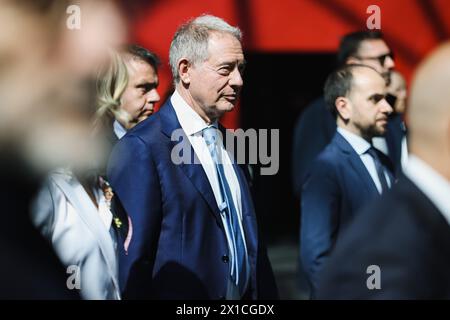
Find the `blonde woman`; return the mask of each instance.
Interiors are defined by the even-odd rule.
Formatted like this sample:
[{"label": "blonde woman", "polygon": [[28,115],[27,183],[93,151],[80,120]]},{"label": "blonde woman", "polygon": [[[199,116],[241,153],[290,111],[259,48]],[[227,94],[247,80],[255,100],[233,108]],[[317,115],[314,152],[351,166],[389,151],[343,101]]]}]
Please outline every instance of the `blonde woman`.
[{"label": "blonde woman", "polygon": [[[117,300],[121,298],[118,277],[118,243],[117,228],[118,222],[113,216],[111,209],[111,194],[109,185],[99,174],[105,155],[99,156],[94,151],[87,155],[88,161],[97,165],[81,168],[72,166],[68,169],[62,169],[56,170],[49,175],[38,195],[32,207],[32,220],[34,224],[44,237],[48,239],[61,262],[67,269],[68,276],[67,283],[68,289],[79,290],[80,295],[83,299],[96,300]],[[104,135],[106,130],[107,114],[116,114],[112,99],[109,106],[99,105],[93,121],[92,140],[97,142],[92,145],[103,145]],[[114,91],[123,91],[127,83],[127,72],[117,72],[125,67],[118,54],[112,52],[110,61],[107,70],[116,72],[119,77],[112,79],[117,86]]]},{"label": "blonde woman", "polygon": [[[123,246],[128,228],[126,215],[117,210],[123,219],[113,215],[111,208],[113,191],[102,175],[109,151],[107,146],[101,158],[93,155],[91,161],[98,164],[91,171],[79,170],[74,168],[57,170],[50,175],[40,192],[33,206],[33,223],[51,243],[56,253],[69,272],[68,285],[73,289],[79,289],[82,299],[120,299],[118,253]],[[111,52],[111,59],[99,74],[97,84],[97,109],[93,127],[93,138],[100,141],[111,135],[113,128],[129,129],[153,112],[153,102],[160,99],[156,91],[157,81],[156,68],[132,55],[130,51],[140,47],[132,46],[120,53]],[[148,74],[150,69],[156,72]],[[122,232],[127,226],[127,231]]]},{"label": "blonde woman", "polygon": [[106,119],[108,125],[114,133],[114,140],[116,141],[124,136],[128,130],[132,128],[140,122],[146,119],[154,112],[155,104],[161,99],[157,90],[159,82],[157,71],[159,60],[155,54],[144,48],[136,45],[130,45],[123,50],[120,54],[116,53],[112,55],[112,62],[99,78],[97,85],[99,110],[97,112],[100,119]]}]

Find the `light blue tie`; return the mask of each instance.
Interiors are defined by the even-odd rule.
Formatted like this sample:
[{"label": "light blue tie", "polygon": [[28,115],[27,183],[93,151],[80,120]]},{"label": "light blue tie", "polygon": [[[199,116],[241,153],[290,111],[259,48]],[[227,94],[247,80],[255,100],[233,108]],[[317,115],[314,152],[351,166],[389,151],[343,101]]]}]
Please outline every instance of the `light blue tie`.
[{"label": "light blue tie", "polygon": [[230,274],[232,282],[238,287],[241,297],[244,293],[247,277],[247,264],[244,241],[239,224],[237,211],[234,204],[229,185],[226,178],[222,162],[221,155],[217,146],[217,141],[218,137],[216,128],[211,126],[203,130],[203,136],[216,167],[222,197],[224,204],[221,209],[226,217],[226,227],[231,238],[233,248],[229,248],[234,251],[234,261],[231,261],[230,266]]}]

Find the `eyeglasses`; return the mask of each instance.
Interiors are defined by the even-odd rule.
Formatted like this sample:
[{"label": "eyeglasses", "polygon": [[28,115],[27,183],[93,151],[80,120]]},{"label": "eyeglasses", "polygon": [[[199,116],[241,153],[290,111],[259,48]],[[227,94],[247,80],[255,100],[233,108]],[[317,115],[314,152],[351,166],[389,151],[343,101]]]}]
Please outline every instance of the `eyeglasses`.
[{"label": "eyeglasses", "polygon": [[394,56],[393,52],[389,52],[389,53],[375,57],[367,57],[355,56],[355,58],[362,60],[378,60],[380,64],[380,65],[384,66],[385,62],[388,57],[393,60],[394,60]]}]

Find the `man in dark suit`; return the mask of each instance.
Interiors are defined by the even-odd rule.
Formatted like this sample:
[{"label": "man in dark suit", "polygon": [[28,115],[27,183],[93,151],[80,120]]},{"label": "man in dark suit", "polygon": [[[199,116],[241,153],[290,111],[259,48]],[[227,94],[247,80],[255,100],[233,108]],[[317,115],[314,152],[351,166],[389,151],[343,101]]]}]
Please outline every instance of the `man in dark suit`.
[{"label": "man in dark suit", "polygon": [[240,40],[241,36],[239,29],[231,26],[220,18],[206,15],[190,21],[179,28],[174,36],[170,49],[170,59],[176,90],[159,112],[130,130],[117,144],[111,157],[108,173],[113,188],[129,216],[132,236],[124,254],[120,260],[120,275],[124,298],[188,299],[244,299],[273,298],[277,296],[273,274],[258,229],[253,205],[244,168],[233,162],[215,128],[223,129],[217,121],[225,112],[233,110],[243,83],[241,73],[244,61]]},{"label": "man in dark suit", "polygon": [[392,110],[391,106],[385,101],[386,88],[384,80],[380,74],[372,68],[362,65],[347,65],[330,74],[324,88],[326,101],[336,116],[337,130],[333,139],[313,163],[303,185],[301,207],[302,212],[301,223],[301,255],[303,266],[311,284],[313,295],[316,288],[320,269],[348,224],[354,217],[356,210],[387,190],[394,182],[390,160],[371,145],[372,138],[385,133],[388,117]]},{"label": "man in dark suit", "polygon": [[412,83],[410,101],[407,112],[409,136],[410,156],[402,178],[391,191],[359,214],[333,252],[323,271],[323,276],[319,284],[318,297],[326,299],[450,299],[450,205],[449,201],[450,187],[450,137],[449,132],[450,116],[448,83],[450,83],[450,43],[447,42],[430,55],[419,68]]},{"label": "man in dark suit", "polygon": [[[293,159],[292,163],[294,191],[296,195],[300,196],[303,180],[311,164],[317,156],[327,145],[332,139],[336,129],[336,123],[334,117],[329,111],[322,96],[308,105],[300,116],[295,127],[293,149]],[[347,34],[343,37],[340,43],[337,55],[337,62],[338,68],[347,64],[362,64],[367,65],[373,68],[383,75],[387,83],[389,83],[391,72],[395,65],[391,51],[385,42],[381,33],[377,31],[364,31]],[[383,139],[376,139],[383,145],[374,145],[390,156],[397,154],[396,144],[389,141],[392,136],[386,136],[386,141]],[[394,162],[396,158],[392,157],[393,162],[395,166],[400,165]],[[393,129],[399,131],[394,125]]]},{"label": "man in dark suit", "polygon": [[408,158],[407,136],[404,115],[406,108],[407,97],[406,82],[402,75],[397,71],[391,71],[391,82],[387,89],[388,91],[387,100],[393,108],[394,110],[390,117],[388,124],[388,129],[386,135],[386,140],[389,152],[389,156],[395,165],[396,175],[399,176],[402,174],[402,167],[406,165]]}]

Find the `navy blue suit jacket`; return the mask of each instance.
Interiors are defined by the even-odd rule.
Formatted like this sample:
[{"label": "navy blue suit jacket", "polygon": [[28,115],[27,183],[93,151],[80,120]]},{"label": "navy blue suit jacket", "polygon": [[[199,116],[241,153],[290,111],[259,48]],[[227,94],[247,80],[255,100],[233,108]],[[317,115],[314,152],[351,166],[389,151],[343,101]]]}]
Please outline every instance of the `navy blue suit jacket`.
[{"label": "navy blue suit jacket", "polygon": [[402,173],[401,163],[402,141],[406,134],[404,128],[404,124],[401,115],[396,113],[391,115],[387,125],[387,129],[385,137],[389,152],[389,157],[393,163],[397,177]]},{"label": "navy blue suit jacket", "polygon": [[[293,143],[293,156],[292,161],[293,181],[294,191],[295,195],[300,196],[304,179],[311,165],[318,155],[331,141],[336,130],[336,120],[328,109],[323,97],[320,97],[307,106],[297,121],[294,132]],[[402,120],[400,114],[393,114],[389,118],[385,137],[388,149],[390,159],[393,164],[397,174],[401,174],[401,142],[405,134],[402,128]]]},{"label": "navy blue suit jacket", "polygon": [[[450,227],[443,215],[422,191],[406,177],[402,177],[389,193],[385,194],[377,201],[358,213],[357,217],[352,223],[326,263],[318,286],[317,297],[323,299],[450,299]],[[373,265],[379,266],[380,288],[368,289],[367,282],[374,284],[369,278],[376,273],[366,270]]]},{"label": "navy blue suit jacket", "polygon": [[318,155],[330,142],[336,130],[336,120],[328,109],[323,97],[320,97],[307,106],[298,119],[294,129],[292,166],[294,191],[296,196],[300,196],[302,184],[305,176],[314,160]]},{"label": "navy blue suit jacket", "polygon": [[[368,203],[379,195],[374,182],[359,156],[341,134],[337,132],[330,143],[319,155],[313,163],[309,172],[306,176],[302,191],[301,202],[301,229],[300,233],[301,257],[303,266],[311,284],[313,295],[317,286],[318,274],[329,254],[347,226],[353,219],[357,210]],[[392,166],[388,158],[378,151],[379,159],[392,171]]]},{"label": "navy blue suit jacket", "polygon": [[[207,177],[186,136],[182,137],[183,143],[188,143],[193,159],[198,164],[174,164],[171,159],[171,151],[178,141],[171,141],[172,132],[181,127],[169,99],[157,114],[139,124],[127,133],[117,144],[113,151],[108,168],[108,176],[114,190],[131,221],[132,235],[128,250],[121,253],[119,272],[124,298],[189,299],[220,299],[226,295],[227,281],[229,277],[228,246],[219,210]],[[243,169],[239,166],[234,166],[241,190],[243,222],[251,270],[248,298],[277,298],[277,291],[273,275],[265,249],[259,237],[255,213],[249,189]]]}]

